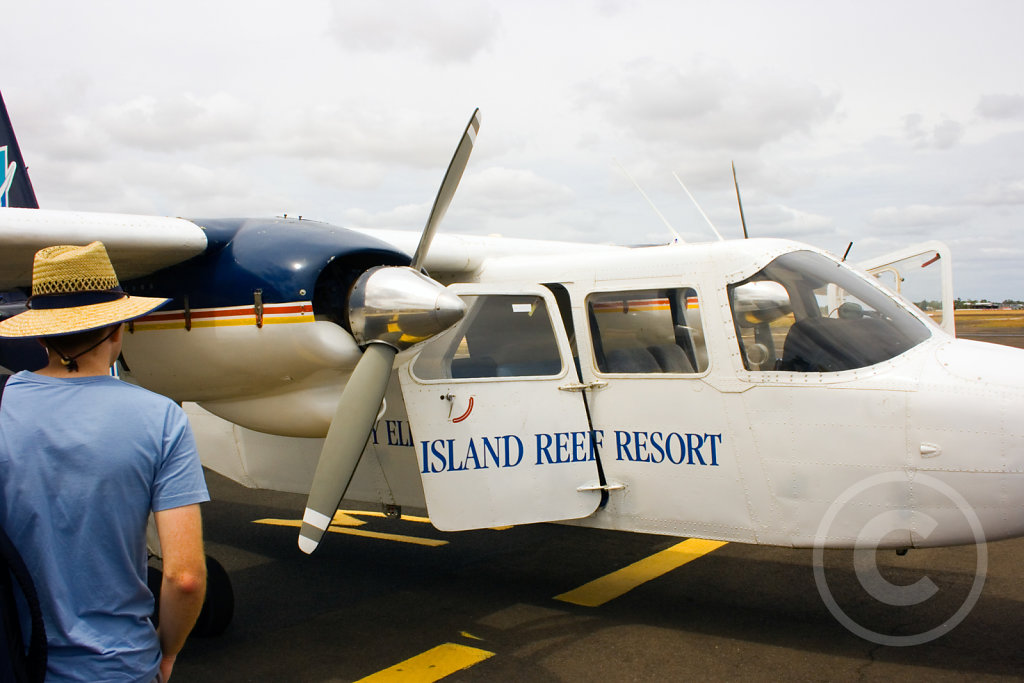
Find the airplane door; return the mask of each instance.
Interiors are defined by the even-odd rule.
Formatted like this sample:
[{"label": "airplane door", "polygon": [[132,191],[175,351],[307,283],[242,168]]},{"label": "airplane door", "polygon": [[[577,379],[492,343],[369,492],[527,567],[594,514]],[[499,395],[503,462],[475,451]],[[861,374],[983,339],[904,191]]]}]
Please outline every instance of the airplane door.
[{"label": "airplane door", "polygon": [[858,264],[865,270],[877,278],[890,289],[922,307],[936,323],[948,333],[955,336],[954,304],[952,278],[952,262],[949,248],[943,242],[929,241],[883,255]]},{"label": "airplane door", "polygon": [[[584,380],[603,381],[604,386],[587,394],[594,430],[601,437],[600,459],[609,493],[608,503],[597,513],[579,524],[643,532],[750,542],[757,541],[743,482],[740,430],[731,421],[728,399],[708,381],[715,365],[704,335],[709,306],[696,287],[676,285],[578,293],[586,296],[576,328],[587,332],[578,336]],[[709,340],[720,332],[709,327]]]},{"label": "airplane door", "polygon": [[449,287],[466,301],[468,311],[460,324],[426,344],[398,368],[412,430],[425,497],[432,523],[441,530],[458,530],[582,518],[594,513],[600,501],[597,464],[582,393],[567,389],[578,384],[571,348],[552,293],[542,288],[499,289],[469,284]]}]

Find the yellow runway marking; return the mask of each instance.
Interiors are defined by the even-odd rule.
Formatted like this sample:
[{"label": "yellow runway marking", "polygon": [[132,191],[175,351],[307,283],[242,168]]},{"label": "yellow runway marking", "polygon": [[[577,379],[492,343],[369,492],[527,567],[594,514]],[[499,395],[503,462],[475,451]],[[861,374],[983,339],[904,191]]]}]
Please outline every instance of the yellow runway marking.
[{"label": "yellow runway marking", "polygon": [[[367,511],[363,510],[340,510],[336,513],[334,523],[337,523],[338,514],[374,517],[381,518],[387,517],[384,513],[380,512]],[[400,519],[404,521],[429,524],[430,520],[426,517],[413,516],[403,514]]]},{"label": "yellow runway marking", "polygon": [[334,515],[331,522],[332,525],[347,526],[363,526],[366,522],[349,515],[344,511],[339,510]]},{"label": "yellow runway marking", "polygon": [[[433,547],[447,545],[447,541],[435,539],[386,533],[375,532],[358,529],[348,528],[333,523],[327,528],[328,532],[385,540],[394,541]],[[255,519],[253,523],[300,528],[302,524],[301,520],[271,519]]]},{"label": "yellow runway marking", "polygon": [[432,683],[456,672],[473,666],[493,656],[493,652],[452,643],[446,643],[362,679],[356,683],[393,683],[398,680],[407,683]]},{"label": "yellow runway marking", "polygon": [[706,554],[726,544],[725,542],[699,539],[687,539],[667,549],[645,558],[623,568],[555,597],[556,600],[589,607],[599,606],[643,584]]}]

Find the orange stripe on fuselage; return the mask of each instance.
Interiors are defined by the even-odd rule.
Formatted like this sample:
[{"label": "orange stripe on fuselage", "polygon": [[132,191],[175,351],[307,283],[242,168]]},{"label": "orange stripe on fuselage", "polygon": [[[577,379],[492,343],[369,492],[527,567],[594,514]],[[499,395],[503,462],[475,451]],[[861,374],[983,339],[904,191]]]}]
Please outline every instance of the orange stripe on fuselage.
[{"label": "orange stripe on fuselage", "polygon": [[595,303],[593,309],[595,313],[621,313],[625,311],[631,312],[644,311],[670,310],[670,304],[668,299],[660,299],[635,300],[619,301],[608,301]]},{"label": "orange stripe on fuselage", "polygon": [[[192,327],[209,327],[251,325],[256,325],[256,311],[254,306],[237,306],[233,307],[197,309],[188,311]],[[286,324],[312,322],[314,319],[311,302],[293,302],[278,304],[266,304],[263,308],[263,324]],[[134,330],[152,330],[184,328],[186,317],[184,310],[158,312],[138,319],[134,323]]]}]

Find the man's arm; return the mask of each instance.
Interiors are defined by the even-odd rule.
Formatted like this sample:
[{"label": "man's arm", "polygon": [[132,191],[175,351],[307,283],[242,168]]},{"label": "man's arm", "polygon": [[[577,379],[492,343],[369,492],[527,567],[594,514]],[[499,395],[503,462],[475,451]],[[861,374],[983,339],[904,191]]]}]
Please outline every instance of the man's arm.
[{"label": "man's arm", "polygon": [[165,677],[169,677],[176,654],[180,651],[202,608],[206,586],[206,570],[203,546],[200,508],[197,503],[153,513],[163,554],[163,575],[160,598],[158,635],[164,659],[160,669]]}]

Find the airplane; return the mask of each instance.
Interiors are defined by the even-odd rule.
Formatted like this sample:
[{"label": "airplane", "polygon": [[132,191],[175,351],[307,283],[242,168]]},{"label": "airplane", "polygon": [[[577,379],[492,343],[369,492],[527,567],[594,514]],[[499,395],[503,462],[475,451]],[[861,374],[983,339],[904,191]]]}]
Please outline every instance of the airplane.
[{"label": "airplane", "polygon": [[[34,250],[53,243],[104,242],[128,293],[172,297],[167,307],[128,326],[119,376],[182,402],[190,415],[204,466],[247,486],[309,494],[298,539],[302,552],[314,552],[343,499],[380,505],[387,514],[425,508],[435,528],[452,531],[542,522],[788,547],[871,547],[897,549],[971,544],[1024,535],[1024,429],[1014,417],[1024,401],[1024,351],[955,338],[950,305],[940,325],[866,271],[809,244],[768,238],[632,247],[435,233],[475,145],[480,119],[475,111],[464,131],[422,233],[351,229],[300,219],[193,219],[81,213],[17,207],[0,209],[0,290],[23,296]],[[902,282],[911,270],[938,262],[951,293],[948,249],[929,243],[873,264]]]}]

